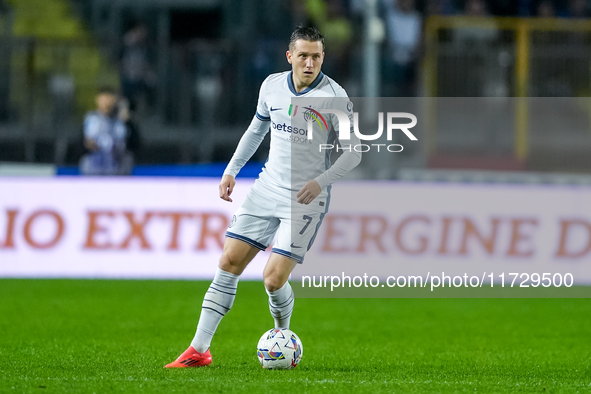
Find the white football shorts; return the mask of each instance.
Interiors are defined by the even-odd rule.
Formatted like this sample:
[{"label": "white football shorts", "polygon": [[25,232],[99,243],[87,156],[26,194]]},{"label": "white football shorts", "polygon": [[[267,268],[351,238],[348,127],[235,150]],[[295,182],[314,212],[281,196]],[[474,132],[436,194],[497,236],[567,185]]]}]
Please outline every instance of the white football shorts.
[{"label": "white football shorts", "polygon": [[265,196],[256,191],[251,189],[244,201],[233,217],[226,233],[227,237],[238,239],[262,250],[266,250],[272,242],[276,234],[276,241],[273,246],[272,252],[288,257],[298,263],[302,263],[305,255],[312,245],[325,214],[311,210],[306,205],[297,203],[287,204]]}]

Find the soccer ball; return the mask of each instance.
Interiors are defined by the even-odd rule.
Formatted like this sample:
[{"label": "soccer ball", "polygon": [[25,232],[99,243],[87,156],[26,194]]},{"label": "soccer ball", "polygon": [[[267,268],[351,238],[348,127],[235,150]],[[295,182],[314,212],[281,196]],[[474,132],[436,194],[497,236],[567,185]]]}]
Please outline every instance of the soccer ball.
[{"label": "soccer ball", "polygon": [[264,333],[258,343],[257,350],[257,356],[264,369],[291,369],[296,367],[302,358],[303,352],[302,343],[296,334],[291,330],[282,328],[274,328]]}]

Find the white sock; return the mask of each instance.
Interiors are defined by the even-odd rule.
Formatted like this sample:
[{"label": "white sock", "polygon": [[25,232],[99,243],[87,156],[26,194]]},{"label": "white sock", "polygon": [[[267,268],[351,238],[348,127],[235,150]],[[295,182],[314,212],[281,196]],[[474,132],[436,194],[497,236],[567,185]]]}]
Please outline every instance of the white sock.
[{"label": "white sock", "polygon": [[294,306],[294,294],[288,280],[281,288],[273,292],[266,291],[269,296],[269,306],[271,314],[274,319],[276,328],[289,328],[290,320]]},{"label": "white sock", "polygon": [[194,339],[192,340],[191,344],[197,352],[203,353],[209,349],[213,336],[221,320],[232,306],[235,297],[239,276],[229,273],[218,268],[213,281],[205,295],[202,306],[202,310]]}]

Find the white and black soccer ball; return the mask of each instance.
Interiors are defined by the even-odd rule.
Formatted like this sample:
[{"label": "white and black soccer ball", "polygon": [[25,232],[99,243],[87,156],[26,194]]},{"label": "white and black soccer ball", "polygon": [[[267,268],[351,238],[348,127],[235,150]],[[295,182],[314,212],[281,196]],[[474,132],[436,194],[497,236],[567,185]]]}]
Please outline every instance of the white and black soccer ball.
[{"label": "white and black soccer ball", "polygon": [[281,328],[273,328],[263,334],[258,343],[257,350],[257,356],[264,369],[291,369],[296,367],[299,363],[303,354],[303,349],[302,344],[298,336],[292,330]]}]

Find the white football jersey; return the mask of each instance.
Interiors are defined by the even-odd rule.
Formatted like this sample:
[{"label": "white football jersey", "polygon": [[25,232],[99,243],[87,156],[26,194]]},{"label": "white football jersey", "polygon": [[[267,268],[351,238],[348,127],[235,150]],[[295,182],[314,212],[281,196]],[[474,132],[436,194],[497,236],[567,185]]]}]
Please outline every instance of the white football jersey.
[{"label": "white football jersey", "polygon": [[[261,194],[289,204],[294,204],[297,200],[296,194],[309,180],[317,180],[323,191],[308,207],[316,211],[327,212],[330,195],[330,184],[359,163],[361,154],[353,150],[342,155],[335,164],[340,164],[342,168],[327,172],[330,167],[330,154],[336,149],[339,124],[337,117],[331,114],[320,115],[316,110],[327,109],[336,109],[343,112],[352,120],[352,105],[344,89],[333,80],[321,72],[311,85],[302,91],[297,93],[293,85],[292,71],[269,75],[261,86],[255,118],[264,123],[260,126],[265,132],[271,131],[271,139],[269,157],[253,188]],[[236,175],[239,169],[245,162],[237,150],[225,173]],[[307,129],[308,121],[311,117],[315,120],[312,141],[307,138]],[[360,143],[354,133],[346,145]],[[335,145],[335,149],[320,149],[320,144]]]}]

